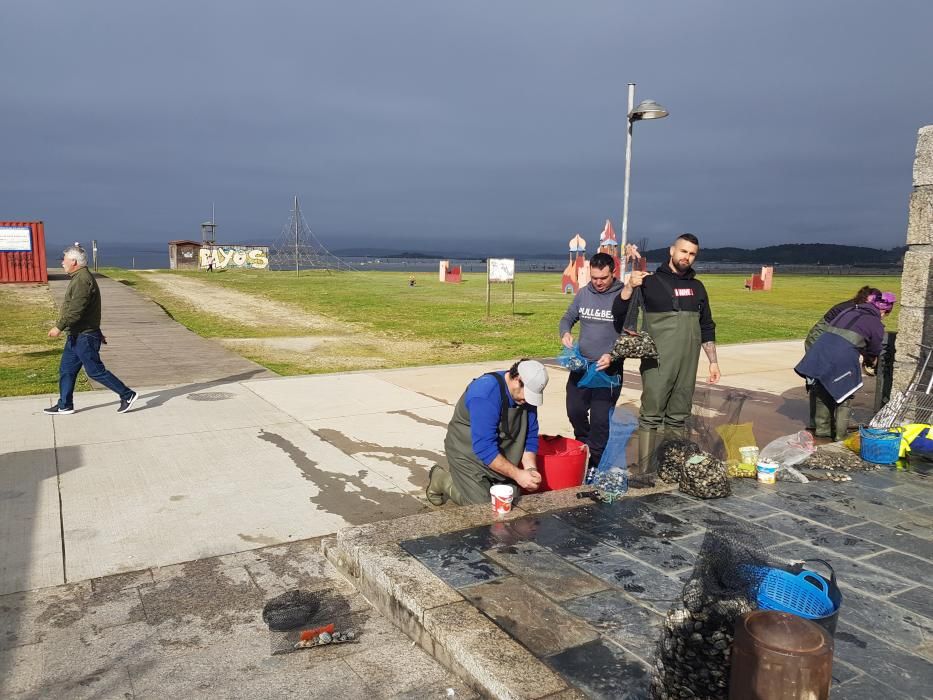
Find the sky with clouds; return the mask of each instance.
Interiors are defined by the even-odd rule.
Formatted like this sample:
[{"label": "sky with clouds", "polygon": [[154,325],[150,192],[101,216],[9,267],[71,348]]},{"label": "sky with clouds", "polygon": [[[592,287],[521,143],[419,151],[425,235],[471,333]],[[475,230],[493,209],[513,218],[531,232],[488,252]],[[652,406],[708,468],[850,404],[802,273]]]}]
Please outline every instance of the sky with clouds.
[{"label": "sky with clouds", "polygon": [[669,118],[634,124],[629,236],[659,247],[680,231],[695,232],[703,245],[755,247],[787,242],[849,243],[887,248],[903,244],[917,129],[933,122],[933,1],[794,0],[778,3],[702,0],[665,2],[516,0],[422,0],[321,2],[164,0],[160,2],[7,0],[2,8],[0,148],[0,220],[44,220],[50,242],[96,239],[159,250],[171,238],[196,238],[215,204],[219,241],[260,242],[278,238],[296,193],[314,234],[331,248],[368,247],[487,253],[560,253],[575,232],[595,242],[606,218],[621,221],[627,82],[637,82],[636,101],[655,98],[670,110]]}]

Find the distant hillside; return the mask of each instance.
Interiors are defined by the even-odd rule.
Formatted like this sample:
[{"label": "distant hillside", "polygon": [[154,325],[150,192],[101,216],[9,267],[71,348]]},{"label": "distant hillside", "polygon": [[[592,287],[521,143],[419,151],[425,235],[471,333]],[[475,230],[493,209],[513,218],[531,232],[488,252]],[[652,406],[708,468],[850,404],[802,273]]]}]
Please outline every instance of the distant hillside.
[{"label": "distant hillside", "polygon": [[[901,247],[888,250],[857,246],[815,243],[811,244],[783,244],[754,249],[747,249],[735,247],[701,248],[701,262],[723,262],[749,264],[842,265],[881,266],[899,265],[907,248]],[[335,255],[347,257],[426,259],[450,259],[454,260],[485,259],[485,255],[479,252],[406,250],[360,247],[331,250]],[[518,259],[553,260],[567,260],[567,252],[527,250],[492,254],[493,257],[510,257]],[[667,247],[650,250],[642,254],[652,261],[666,259],[668,251]],[[595,248],[587,251],[590,256],[594,253]]]},{"label": "distant hillside", "polygon": [[[894,265],[901,264],[906,247],[901,247],[888,250],[857,246],[815,243],[813,244],[783,244],[753,249],[730,247],[701,249],[701,257],[704,262],[726,262],[756,264],[771,264],[874,265]],[[668,254],[668,247],[647,251],[646,257],[653,260],[666,258]]]}]

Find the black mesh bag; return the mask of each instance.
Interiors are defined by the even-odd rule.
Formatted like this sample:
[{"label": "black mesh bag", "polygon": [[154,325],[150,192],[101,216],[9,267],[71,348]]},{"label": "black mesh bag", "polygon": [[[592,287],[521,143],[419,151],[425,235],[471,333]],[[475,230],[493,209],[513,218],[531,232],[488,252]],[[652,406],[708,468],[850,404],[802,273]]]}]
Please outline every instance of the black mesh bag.
[{"label": "black mesh bag", "polygon": [[293,629],[304,625],[310,621],[320,606],[318,598],[310,593],[295,589],[280,595],[268,601],[263,608],[262,617],[269,629],[279,631]]},{"label": "black mesh bag", "polygon": [[671,700],[683,698],[718,700],[727,700],[731,652],[735,623],[739,616],[757,608],[756,597],[761,575],[760,568],[771,565],[761,554],[763,550],[757,539],[736,528],[719,528],[708,532],[701,545],[694,569],[680,596],[667,613],[657,647],[652,671],[651,696],[655,700]]},{"label": "black mesh bag", "polygon": [[627,358],[640,358],[657,359],[659,355],[655,341],[645,329],[639,331],[637,327],[639,312],[644,309],[645,305],[641,287],[636,287],[630,300],[626,316],[623,322],[623,329],[610,352],[611,357],[616,361],[622,361]]},{"label": "black mesh bag", "polygon": [[270,652],[274,655],[291,652],[299,641],[302,629],[312,625],[320,608],[320,601],[317,595],[307,592],[295,589],[286,592],[268,601],[263,608],[262,617],[269,629]]},{"label": "black mesh bag", "polygon": [[658,475],[661,480],[670,483],[678,483],[683,466],[687,459],[701,452],[700,447],[693,441],[682,439],[665,440],[657,449],[656,456],[658,467]]},{"label": "black mesh bag", "polygon": [[722,498],[731,495],[731,487],[727,467],[725,463],[708,454],[701,453],[692,456],[685,461],[682,467],[678,484],[681,492],[702,499]]}]

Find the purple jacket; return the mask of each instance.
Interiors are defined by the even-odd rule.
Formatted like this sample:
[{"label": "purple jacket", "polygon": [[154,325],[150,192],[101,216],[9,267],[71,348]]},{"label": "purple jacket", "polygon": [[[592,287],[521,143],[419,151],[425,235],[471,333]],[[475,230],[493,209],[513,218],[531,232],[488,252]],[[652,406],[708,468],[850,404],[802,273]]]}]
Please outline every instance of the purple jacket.
[{"label": "purple jacket", "polygon": [[850,330],[865,339],[865,346],[858,348],[864,356],[872,358],[880,355],[885,334],[885,329],[881,319],[880,311],[873,304],[863,304],[854,306],[839,313],[830,323],[830,327]]}]

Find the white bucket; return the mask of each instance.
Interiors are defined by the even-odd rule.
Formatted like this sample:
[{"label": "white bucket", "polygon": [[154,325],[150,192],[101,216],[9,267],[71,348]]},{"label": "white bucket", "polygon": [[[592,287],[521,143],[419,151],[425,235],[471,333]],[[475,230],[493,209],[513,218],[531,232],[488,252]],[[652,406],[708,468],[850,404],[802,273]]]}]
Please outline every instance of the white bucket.
[{"label": "white bucket", "polygon": [[767,462],[760,462],[757,466],[757,477],[759,482],[766,484],[774,484],[776,481],[776,474],[778,467],[777,463]]}]

